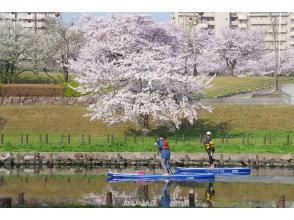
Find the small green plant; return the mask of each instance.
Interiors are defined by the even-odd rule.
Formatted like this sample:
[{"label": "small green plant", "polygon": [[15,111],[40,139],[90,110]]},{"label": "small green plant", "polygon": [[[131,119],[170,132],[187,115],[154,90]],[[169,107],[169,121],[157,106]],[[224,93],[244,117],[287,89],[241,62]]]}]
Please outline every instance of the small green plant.
[{"label": "small green plant", "polygon": [[72,89],[72,87],[75,88],[79,86],[78,82],[74,81],[75,80],[71,80],[66,83],[64,83],[65,89],[65,91],[64,96],[69,97],[79,97],[82,95],[78,92],[74,91],[74,89]]}]

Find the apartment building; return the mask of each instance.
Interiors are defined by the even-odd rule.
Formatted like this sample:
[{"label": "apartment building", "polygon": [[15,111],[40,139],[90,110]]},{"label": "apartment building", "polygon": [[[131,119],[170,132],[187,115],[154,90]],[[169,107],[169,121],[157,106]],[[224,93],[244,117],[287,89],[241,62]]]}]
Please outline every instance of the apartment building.
[{"label": "apartment building", "polygon": [[[273,30],[273,22],[277,32],[280,30],[280,45],[281,49],[285,49],[290,47],[294,47],[294,13],[285,12],[279,13],[259,12],[234,12],[230,13],[222,12],[206,12],[200,15],[196,12],[177,12],[171,14],[171,21],[176,24],[183,25],[186,31],[191,30],[191,28],[201,28],[210,30],[218,36],[223,28],[240,28],[261,29],[266,32],[266,44],[269,49],[273,47],[274,43]],[[282,26],[279,30],[279,23]],[[281,23],[280,20],[280,15],[281,13]]]},{"label": "apartment building", "polygon": [[0,12],[0,20],[11,20],[16,22],[16,21],[23,26],[23,27],[32,29],[35,31],[45,29],[46,23],[47,20],[48,22],[48,19],[57,18],[61,15],[57,12]]}]

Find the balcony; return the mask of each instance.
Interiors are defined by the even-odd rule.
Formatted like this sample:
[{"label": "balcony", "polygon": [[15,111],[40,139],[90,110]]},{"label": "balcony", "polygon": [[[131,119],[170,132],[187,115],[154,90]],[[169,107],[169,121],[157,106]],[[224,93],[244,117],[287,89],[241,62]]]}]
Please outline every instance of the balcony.
[{"label": "balcony", "polygon": [[238,19],[241,20],[247,20],[248,18],[248,16],[244,14],[240,14],[239,16],[238,14]]},{"label": "balcony", "polygon": [[215,25],[215,21],[208,21],[208,23],[207,21],[208,25],[213,25],[214,26]]},{"label": "balcony", "polygon": [[[270,42],[274,42],[273,37],[267,37],[266,36],[265,41]],[[282,42],[286,42],[287,41],[287,37],[283,36],[280,38],[281,43]],[[279,40],[278,38],[277,41]]]},{"label": "balcony", "polygon": [[239,25],[239,21],[232,21],[231,24],[233,26],[238,26]]},{"label": "balcony", "polygon": [[247,28],[248,25],[243,23],[238,25],[240,29],[241,28]]},{"label": "balcony", "polygon": [[199,24],[199,27],[203,29],[204,29],[208,28],[208,24],[206,23],[203,23]]}]

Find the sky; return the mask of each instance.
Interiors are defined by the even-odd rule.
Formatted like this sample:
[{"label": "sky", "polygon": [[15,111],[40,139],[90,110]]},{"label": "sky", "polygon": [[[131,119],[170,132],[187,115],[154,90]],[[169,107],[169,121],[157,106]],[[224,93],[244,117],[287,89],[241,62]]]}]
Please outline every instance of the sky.
[{"label": "sky", "polygon": [[[169,12],[151,12],[149,13],[143,13],[145,14],[149,14],[153,17],[155,21],[162,22],[168,22],[170,18],[171,13]],[[73,20],[73,21],[76,20],[71,18],[73,17],[77,17],[82,13],[80,12],[62,12],[62,15],[64,22],[69,23]],[[110,13],[97,12],[93,13],[98,16],[102,16]],[[142,14],[141,12],[140,14]]]}]

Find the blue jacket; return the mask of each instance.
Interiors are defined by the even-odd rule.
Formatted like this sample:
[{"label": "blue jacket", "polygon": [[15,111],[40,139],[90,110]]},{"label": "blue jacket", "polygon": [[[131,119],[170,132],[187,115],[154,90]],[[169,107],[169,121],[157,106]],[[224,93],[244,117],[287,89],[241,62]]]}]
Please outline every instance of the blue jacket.
[{"label": "blue jacket", "polygon": [[159,150],[161,154],[161,158],[168,159],[170,159],[170,150],[166,149],[163,149],[164,138],[163,140],[163,138],[159,138],[157,141],[157,143]]}]

